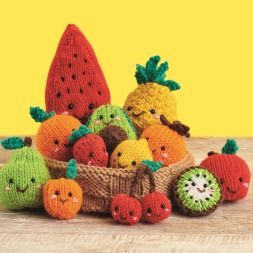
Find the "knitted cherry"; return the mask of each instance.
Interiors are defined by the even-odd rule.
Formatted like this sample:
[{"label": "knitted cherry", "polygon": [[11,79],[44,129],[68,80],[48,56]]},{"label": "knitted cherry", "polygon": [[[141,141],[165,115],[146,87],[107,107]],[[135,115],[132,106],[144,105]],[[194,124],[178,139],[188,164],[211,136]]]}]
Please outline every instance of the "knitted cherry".
[{"label": "knitted cherry", "polygon": [[108,164],[108,153],[107,153],[105,144],[103,138],[98,135],[91,133],[90,129],[88,128],[84,125],[83,125],[77,130],[73,131],[72,135],[69,138],[70,142],[73,143],[73,155],[77,162],[79,163],[96,166],[106,167]]},{"label": "knitted cherry", "polygon": [[101,105],[110,103],[110,93],[102,71],[100,67],[94,51],[91,45],[79,29],[74,25],[68,25],[60,41],[55,55],[50,68],[47,80],[46,92],[46,108],[48,112],[53,110],[58,114],[69,114],[74,116],[83,122],[85,122],[94,109]]},{"label": "knitted cherry", "polygon": [[219,180],[222,187],[223,194],[224,196],[224,200],[229,201],[234,201],[239,200],[247,196],[250,179],[250,171],[248,166],[245,161],[236,155],[238,147],[235,141],[230,139],[226,143],[222,150],[222,155],[214,152],[209,152],[207,158],[201,162],[201,166],[208,169],[214,173]]},{"label": "knitted cherry", "polygon": [[150,183],[150,193],[146,195],[141,199],[142,213],[142,219],[151,224],[159,222],[169,217],[171,213],[171,205],[170,201],[166,195],[162,193],[155,191],[156,186],[154,176],[152,172],[149,168],[145,166],[143,172],[143,173],[148,174]]},{"label": "knitted cherry", "polygon": [[136,199],[126,194],[117,194],[113,197],[111,205],[111,212],[113,219],[117,221],[122,224],[130,225],[137,224],[140,220],[142,211],[140,202]]}]

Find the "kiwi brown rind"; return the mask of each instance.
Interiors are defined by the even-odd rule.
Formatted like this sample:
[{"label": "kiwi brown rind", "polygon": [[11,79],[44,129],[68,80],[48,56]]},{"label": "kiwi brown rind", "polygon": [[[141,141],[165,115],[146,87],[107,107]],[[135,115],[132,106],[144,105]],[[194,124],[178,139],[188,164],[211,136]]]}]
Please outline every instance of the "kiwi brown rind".
[{"label": "kiwi brown rind", "polygon": [[[223,198],[221,186],[218,179],[216,177],[210,170],[198,166],[194,166],[187,169],[182,172],[181,173],[174,182],[172,193],[172,199],[175,205],[178,209],[178,211],[188,216],[196,217],[199,216],[204,216],[211,213],[215,211],[222,202]],[[199,174],[199,176],[196,175]]]}]

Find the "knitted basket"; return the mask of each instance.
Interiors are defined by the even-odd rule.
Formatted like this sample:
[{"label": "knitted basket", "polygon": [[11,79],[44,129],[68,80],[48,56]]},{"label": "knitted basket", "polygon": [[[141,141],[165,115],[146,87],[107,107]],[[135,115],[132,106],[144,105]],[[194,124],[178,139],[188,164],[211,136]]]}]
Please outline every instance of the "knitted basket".
[{"label": "knitted basket", "polygon": [[[130,193],[130,188],[132,181],[135,177],[136,173],[136,169],[127,169],[105,168],[78,164],[78,175],[76,179],[84,191],[84,202],[82,206],[82,211],[86,212],[109,213],[110,211],[110,203],[113,196],[118,193]],[[169,196],[172,185],[172,183],[183,170],[194,165],[194,159],[191,154],[188,153],[182,160],[167,167],[162,168],[157,171],[154,174],[156,182],[156,190]],[[67,163],[65,162],[45,158],[45,161],[53,178],[65,177],[65,174]],[[149,182],[147,176],[141,185],[139,185],[136,193],[136,197],[139,197],[149,192]]]}]

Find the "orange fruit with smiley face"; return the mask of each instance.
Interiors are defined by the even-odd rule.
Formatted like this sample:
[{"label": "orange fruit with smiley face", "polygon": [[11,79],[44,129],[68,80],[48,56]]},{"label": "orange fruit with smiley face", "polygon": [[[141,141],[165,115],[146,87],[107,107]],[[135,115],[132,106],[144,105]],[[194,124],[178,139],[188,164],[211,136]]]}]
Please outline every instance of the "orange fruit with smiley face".
[{"label": "orange fruit with smiley face", "polygon": [[[66,178],[68,179],[63,178],[50,180],[44,185],[43,190],[43,199],[44,207],[48,214],[54,218],[63,219],[70,219],[74,217],[79,211],[82,205],[83,199],[83,193],[81,188],[77,182],[73,178]],[[75,160],[71,159],[68,165],[68,170],[74,170],[75,177],[77,173]],[[67,170],[67,176],[72,177],[68,175],[68,171]]]}]

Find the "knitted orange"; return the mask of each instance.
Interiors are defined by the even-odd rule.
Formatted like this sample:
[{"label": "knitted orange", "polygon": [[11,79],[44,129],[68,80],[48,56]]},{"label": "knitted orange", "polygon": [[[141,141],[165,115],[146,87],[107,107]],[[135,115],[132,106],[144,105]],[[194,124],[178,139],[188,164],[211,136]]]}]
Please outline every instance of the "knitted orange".
[{"label": "knitted orange", "polygon": [[[153,157],[154,161],[161,161],[163,164],[163,166],[167,166],[180,160],[184,158],[187,151],[185,138],[181,135],[188,135],[189,128],[182,124],[177,121],[172,124],[167,121],[163,115],[161,115],[161,120],[164,125],[156,124],[157,125],[152,125],[144,130],[140,137],[148,141],[149,147],[152,152]],[[182,130],[184,129],[185,131],[180,132],[179,129],[180,126]]]},{"label": "knitted orange", "polygon": [[70,143],[68,138],[74,130],[78,129],[81,125],[78,119],[68,115],[57,115],[53,112],[47,113],[38,107],[30,107],[30,113],[32,117],[36,122],[40,122],[42,123],[38,130],[36,140],[37,147],[41,154],[49,158],[63,161],[67,161],[71,158],[72,152]]},{"label": "knitted orange", "polygon": [[67,177],[71,179],[62,178],[49,180],[43,187],[43,199],[44,207],[48,214],[54,218],[63,219],[70,219],[74,217],[79,211],[81,207],[83,199],[83,195],[82,190],[78,183],[72,179],[77,176],[77,169],[75,160],[70,160],[68,164],[67,173]]},{"label": "knitted orange", "polygon": [[48,112],[54,110],[57,114],[66,113],[74,116],[84,123],[93,110],[101,105],[110,103],[110,93],[102,71],[100,67],[94,51],[91,45],[80,30],[74,25],[68,25],[60,41],[54,58],[52,62],[48,76],[46,90],[46,108]]}]

